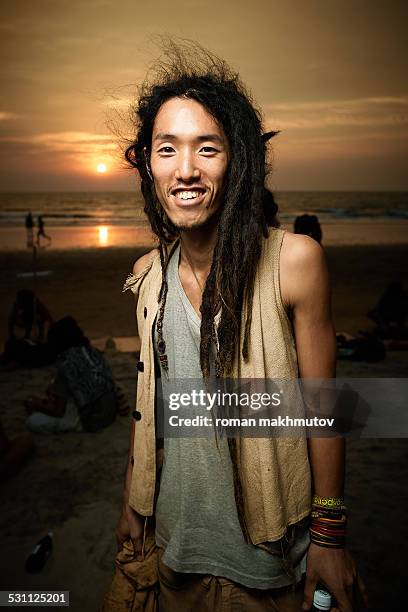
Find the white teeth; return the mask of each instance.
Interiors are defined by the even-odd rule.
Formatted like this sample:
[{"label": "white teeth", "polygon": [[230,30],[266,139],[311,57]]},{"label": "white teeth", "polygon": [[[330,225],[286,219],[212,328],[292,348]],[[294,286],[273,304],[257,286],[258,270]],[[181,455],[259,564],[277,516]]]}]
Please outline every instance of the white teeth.
[{"label": "white teeth", "polygon": [[199,192],[189,191],[182,191],[184,192],[179,192],[177,193],[177,197],[184,200],[191,199],[195,198],[199,196]]}]

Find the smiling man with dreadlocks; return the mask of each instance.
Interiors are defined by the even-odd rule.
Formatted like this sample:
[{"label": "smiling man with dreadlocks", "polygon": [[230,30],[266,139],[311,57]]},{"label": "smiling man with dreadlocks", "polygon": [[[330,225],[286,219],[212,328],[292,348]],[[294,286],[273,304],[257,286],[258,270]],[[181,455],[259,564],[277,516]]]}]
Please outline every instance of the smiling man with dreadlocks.
[{"label": "smiling man with dreadlocks", "polygon": [[[337,599],[339,610],[350,611],[352,582],[360,582],[352,560],[344,547],[344,525],[337,509],[329,518],[338,523],[339,535],[326,542],[317,524],[324,504],[342,505],[344,470],[344,444],[342,439],[269,438],[211,439],[165,438],[163,449],[156,438],[157,390],[159,384],[165,396],[170,380],[214,376],[253,379],[331,378],[335,376],[335,336],[331,318],[329,279],[323,251],[314,240],[279,229],[274,221],[273,196],[266,197],[266,142],[273,133],[263,134],[261,118],[243,84],[224,62],[197,45],[169,45],[166,59],[159,64],[154,81],[144,85],[136,108],[137,131],[125,157],[140,174],[147,217],[160,246],[138,260],[124,287],[136,295],[137,326],[141,340],[138,384],[122,512],[117,530],[119,574],[130,579],[124,591],[115,579],[104,609],[157,609],[165,611],[271,610],[292,611],[310,608],[316,583],[323,582]],[[314,537],[308,535],[313,496],[315,523]]]}]

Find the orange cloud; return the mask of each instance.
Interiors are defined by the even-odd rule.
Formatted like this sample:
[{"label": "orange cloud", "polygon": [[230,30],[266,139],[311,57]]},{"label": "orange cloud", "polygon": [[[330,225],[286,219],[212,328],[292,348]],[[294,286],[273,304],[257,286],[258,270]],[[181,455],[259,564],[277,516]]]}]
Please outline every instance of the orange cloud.
[{"label": "orange cloud", "polygon": [[94,169],[97,163],[107,163],[111,166],[118,165],[119,152],[117,143],[113,141],[111,136],[107,135],[76,131],[65,131],[67,132],[50,133],[46,133],[23,136],[6,136],[0,137],[0,144],[14,145],[14,148],[24,148],[25,155],[40,156],[51,154],[69,161],[71,166],[77,169]]},{"label": "orange cloud", "polygon": [[408,97],[404,96],[398,97],[385,97],[371,97],[341,100],[316,101],[310,102],[269,104],[264,109],[267,124],[279,129],[320,129],[332,127],[365,127],[365,128],[382,126],[386,127],[408,125]]}]

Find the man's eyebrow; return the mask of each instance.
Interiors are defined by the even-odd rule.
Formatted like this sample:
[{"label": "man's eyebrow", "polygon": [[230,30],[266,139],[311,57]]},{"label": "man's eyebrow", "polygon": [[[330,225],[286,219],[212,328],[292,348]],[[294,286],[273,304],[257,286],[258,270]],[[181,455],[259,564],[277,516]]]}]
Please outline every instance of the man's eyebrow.
[{"label": "man's eyebrow", "polygon": [[204,134],[206,135],[202,135],[197,138],[197,141],[201,142],[210,141],[216,142],[220,144],[224,144],[224,141],[219,135],[215,134]]},{"label": "man's eyebrow", "polygon": [[172,140],[176,139],[176,136],[168,133],[157,133],[155,137],[154,136],[154,141],[159,140]]},{"label": "man's eyebrow", "polygon": [[[210,141],[219,143],[220,145],[224,145],[224,140],[219,135],[214,133],[206,134],[197,136],[196,141],[199,142],[203,142]],[[154,138],[154,141],[174,141],[178,139],[176,135],[168,133],[157,133]]]}]

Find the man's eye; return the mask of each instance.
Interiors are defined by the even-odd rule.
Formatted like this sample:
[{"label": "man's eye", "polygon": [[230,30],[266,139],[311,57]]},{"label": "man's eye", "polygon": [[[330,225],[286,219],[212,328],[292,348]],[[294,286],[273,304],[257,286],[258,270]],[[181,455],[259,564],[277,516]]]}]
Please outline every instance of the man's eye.
[{"label": "man's eye", "polygon": [[206,147],[202,147],[200,151],[204,152],[205,153],[213,153],[218,151],[213,147],[209,146],[204,146]]},{"label": "man's eye", "polygon": [[163,153],[168,154],[166,153],[171,153],[175,150],[173,148],[169,146],[165,146],[158,150],[159,153]]}]

